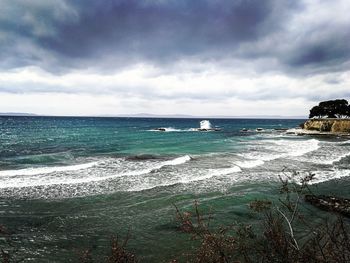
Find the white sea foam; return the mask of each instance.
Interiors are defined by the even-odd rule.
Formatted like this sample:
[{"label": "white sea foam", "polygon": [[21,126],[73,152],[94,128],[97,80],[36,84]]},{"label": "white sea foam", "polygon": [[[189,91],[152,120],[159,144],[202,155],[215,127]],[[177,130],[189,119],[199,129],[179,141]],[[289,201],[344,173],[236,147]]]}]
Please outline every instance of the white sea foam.
[{"label": "white sea foam", "polygon": [[0,171],[0,177],[2,176],[6,176],[10,177],[14,176],[23,175],[29,176],[41,174],[48,174],[56,172],[60,172],[75,171],[83,169],[87,169],[97,165],[100,164],[97,162],[91,162],[87,163],[81,164],[66,166],[59,166],[47,167],[29,168],[14,170],[6,170]]},{"label": "white sea foam", "polygon": [[173,178],[166,180],[160,180],[155,183],[151,183],[147,180],[142,183],[138,184],[127,189],[127,191],[142,191],[152,189],[158,187],[162,187],[171,186],[179,184],[187,184],[192,183],[198,181],[206,180],[215,177],[225,176],[243,171],[237,166],[233,167],[226,168],[210,169],[206,172],[202,171],[197,173],[193,171],[187,175],[183,175]]},{"label": "white sea foam", "polygon": [[212,169],[210,170],[207,175],[206,178],[210,178],[210,177],[226,175],[233,173],[241,172],[242,171],[240,167],[236,166],[228,168]]},{"label": "white sea foam", "polygon": [[315,163],[316,164],[323,164],[330,165],[335,164],[335,163],[340,161],[350,155],[350,148],[347,144],[347,142],[325,142],[325,141],[320,144],[320,148],[317,151],[311,152],[302,156],[298,158],[293,158],[296,160]]},{"label": "white sea foam", "polygon": [[261,161],[270,161],[280,158],[284,158],[300,156],[304,155],[307,153],[315,151],[320,147],[318,139],[300,140],[301,141],[293,140],[287,140],[281,139],[279,140],[265,140],[261,142],[256,142],[250,147],[248,152],[244,153],[238,155],[250,160],[251,161],[256,161],[256,163],[247,164],[256,166],[259,160],[261,162],[257,165],[262,165]]},{"label": "white sea foam", "polygon": [[322,163],[329,164],[333,164],[340,161],[344,158],[348,156],[350,156],[350,153],[349,152],[347,153],[342,154],[337,157],[332,159],[328,158],[328,160],[326,160]]},{"label": "white sea foam", "polygon": [[212,126],[209,120],[204,120],[200,121],[200,127],[198,128],[194,128],[180,129],[172,127],[162,127],[148,130],[148,131],[157,132],[192,132],[196,131],[206,130],[210,131],[212,128]]},{"label": "white sea foam", "polygon": [[140,175],[151,173],[153,171],[158,170],[166,166],[173,166],[183,164],[191,160],[191,157],[189,155],[185,155],[174,159],[172,160],[165,161],[158,164],[145,169],[127,172],[118,175],[121,176]]},{"label": "white sea foam", "polygon": [[346,177],[350,176],[350,170],[335,170],[333,173],[329,174],[322,172],[316,172],[315,179],[310,182],[314,184],[316,183],[319,183],[335,179],[340,179],[338,178]]},{"label": "white sea foam", "polygon": [[128,162],[124,159],[111,160],[107,160],[100,162],[95,162],[84,164],[69,166],[53,167],[31,168],[16,170],[1,171],[0,184],[0,188],[15,188],[40,186],[57,185],[70,185],[82,183],[88,183],[101,181],[128,176],[138,176],[147,174],[160,169],[166,166],[174,166],[186,163],[192,159],[188,154],[171,160],[159,162],[142,162],[142,164],[138,165],[133,162]]},{"label": "white sea foam", "polygon": [[198,132],[199,130],[199,128],[190,128],[180,129],[172,127],[159,127],[161,128],[151,129],[146,131],[157,132],[195,132],[193,131]]},{"label": "white sea foam", "polygon": [[286,153],[284,154],[287,156],[301,156],[309,152],[311,152],[315,151],[320,148],[318,139],[309,139],[311,140],[301,141],[282,140],[278,140],[274,141],[277,145],[281,146],[282,149],[285,149]]},{"label": "white sea foam", "polygon": [[209,120],[204,120],[200,121],[200,129],[211,129],[211,124]]},{"label": "white sea foam", "polygon": [[[174,186],[173,191],[185,188],[197,190],[197,188],[210,189],[220,184],[229,186],[237,183],[265,181],[277,181],[282,167],[287,162],[292,165],[297,163],[296,169],[315,170],[315,177],[312,184],[346,176],[350,176],[349,170],[335,168],[330,171],[317,171],[325,168],[311,163],[322,163],[339,161],[349,154],[350,148],[347,142],[331,142],[323,140],[290,137],[278,138],[274,139],[263,135],[258,135],[263,139],[243,141],[236,152],[236,147],[232,153],[214,153],[197,155],[195,162],[189,162],[192,158],[188,155],[181,156],[170,160],[154,159],[133,160],[126,158],[104,158],[94,162],[69,166],[54,167],[31,168],[16,170],[0,171],[0,188],[8,188],[0,192],[5,195],[24,196],[36,196],[54,198],[91,195],[98,193],[105,193],[123,191],[140,191],[160,187]],[[261,169],[251,169],[251,168],[264,165]],[[276,162],[266,163],[279,158]],[[346,167],[343,161],[340,167]],[[327,165],[325,169],[331,169]]]},{"label": "white sea foam", "polygon": [[247,168],[251,168],[262,165],[265,163],[263,160],[249,160],[247,161],[240,161],[235,163],[238,167]]},{"label": "white sea foam", "polygon": [[[350,170],[348,169],[333,169],[335,170],[325,171],[314,171],[311,173],[315,175],[314,176],[311,181],[308,182],[308,184],[313,185],[311,184],[316,184],[332,180],[350,176]],[[304,173],[303,175],[302,173],[297,177],[292,179],[298,183],[301,184],[301,180],[306,176],[309,174]]]},{"label": "white sea foam", "polygon": [[177,129],[172,127],[168,127],[164,128],[165,130],[165,132],[174,132],[183,131],[181,129]]},{"label": "white sea foam", "polygon": [[187,130],[177,129],[173,127],[159,127],[161,128],[151,129],[147,131],[158,132],[180,132],[185,131]]},{"label": "white sea foam", "polygon": [[191,157],[188,155],[184,155],[186,156],[183,156],[176,158],[172,160],[166,161],[162,163],[163,166],[170,165],[177,165],[181,164],[186,163],[186,162],[191,160]]}]

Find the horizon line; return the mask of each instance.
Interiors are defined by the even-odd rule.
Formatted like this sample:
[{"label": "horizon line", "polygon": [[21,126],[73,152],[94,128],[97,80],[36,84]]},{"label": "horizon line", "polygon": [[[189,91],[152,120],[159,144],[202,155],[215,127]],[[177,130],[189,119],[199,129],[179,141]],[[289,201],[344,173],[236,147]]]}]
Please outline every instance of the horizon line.
[{"label": "horizon line", "polygon": [[239,115],[235,116],[219,115],[197,115],[175,114],[152,114],[148,113],[128,114],[113,114],[91,115],[52,115],[32,113],[11,112],[7,112],[1,113],[0,111],[0,116],[17,117],[83,117],[106,118],[192,118],[197,119],[201,118],[218,119],[238,119],[243,118],[252,119],[256,118],[257,119],[279,119],[277,118],[284,119],[282,118],[291,119],[308,119],[308,116],[275,115]]}]

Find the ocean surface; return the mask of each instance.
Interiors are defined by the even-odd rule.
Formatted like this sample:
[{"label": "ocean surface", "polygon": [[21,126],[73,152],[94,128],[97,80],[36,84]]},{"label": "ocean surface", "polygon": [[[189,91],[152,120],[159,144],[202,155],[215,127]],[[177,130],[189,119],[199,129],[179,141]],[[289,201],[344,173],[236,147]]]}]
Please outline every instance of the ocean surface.
[{"label": "ocean surface", "polygon": [[[190,249],[189,236],[176,231],[174,203],[182,209],[190,209],[195,199],[204,208],[212,209],[217,224],[254,221],[254,217],[249,213],[248,203],[258,198],[278,199],[279,176],[289,176],[297,182],[308,173],[315,174],[312,184],[321,192],[334,193],[349,197],[350,153],[350,140],[345,138],[300,136],[290,134],[285,130],[297,127],[304,120],[254,119],[211,119],[204,125],[219,128],[219,131],[198,131],[201,119],[50,117],[0,117],[0,225],[4,225],[11,233],[12,243],[17,249],[16,254],[30,262],[76,262],[82,249],[91,249],[94,256],[101,257],[108,254],[111,236],[124,236],[130,227],[131,236],[129,247],[145,262],[165,262],[182,254]],[[6,241],[0,238],[0,246],[7,247]],[[164,131],[155,130],[161,127]]]}]

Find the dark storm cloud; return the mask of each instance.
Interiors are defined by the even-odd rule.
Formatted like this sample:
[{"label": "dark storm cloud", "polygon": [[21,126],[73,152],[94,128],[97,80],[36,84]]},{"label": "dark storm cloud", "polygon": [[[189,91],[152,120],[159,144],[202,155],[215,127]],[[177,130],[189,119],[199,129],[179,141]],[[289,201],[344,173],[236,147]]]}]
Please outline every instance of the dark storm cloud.
[{"label": "dark storm cloud", "polygon": [[[284,61],[288,66],[296,68],[301,68],[301,70],[305,70],[305,68],[313,68],[327,71],[331,66],[336,71],[341,70],[343,64],[350,61],[350,23],[346,25],[339,25],[336,27],[330,27],[328,26],[313,28],[313,32],[311,32],[294,45],[289,55],[283,56]],[[312,38],[311,35],[315,35]]]},{"label": "dark storm cloud", "polygon": [[199,56],[199,59],[224,56],[228,53],[233,53],[235,48],[241,43],[255,40],[277,27],[270,22],[275,6],[273,1],[223,1],[219,4],[212,1],[174,1],[160,2],[150,1],[146,2],[129,0],[127,1],[111,1],[100,4],[86,4],[85,0],[83,4],[78,6],[80,18],[77,23],[61,24],[55,38],[45,38],[40,41],[47,48],[69,60],[66,62],[74,62],[71,58],[77,59],[78,65],[87,58],[108,66],[116,66],[146,60],[156,64],[171,63],[179,59]]},{"label": "dark storm cloud", "polygon": [[[39,66],[51,72],[67,71],[77,68],[91,68],[101,72],[115,69],[140,62],[147,62],[162,68],[170,65],[179,60],[193,59],[199,61],[211,60],[238,59],[249,61],[264,58],[277,61],[274,65],[274,70],[309,68],[313,70],[329,68],[349,60],[349,34],[330,26],[317,38],[310,40],[306,34],[297,41],[292,40],[295,36],[286,31],[290,19],[296,14],[303,12],[304,5],[295,0],[236,0],[232,1],[188,0],[116,0],[96,1],[90,0],[60,1],[60,5],[55,1],[16,1],[6,2],[0,0],[0,4],[6,7],[0,17],[1,68],[13,68],[28,65]],[[271,69],[271,64],[258,70]],[[282,48],[286,43],[291,45],[287,48]],[[348,28],[346,24],[342,30]],[[265,46],[261,43],[270,43]],[[315,30],[311,26],[310,31]],[[338,36],[334,38],[338,31]]]}]

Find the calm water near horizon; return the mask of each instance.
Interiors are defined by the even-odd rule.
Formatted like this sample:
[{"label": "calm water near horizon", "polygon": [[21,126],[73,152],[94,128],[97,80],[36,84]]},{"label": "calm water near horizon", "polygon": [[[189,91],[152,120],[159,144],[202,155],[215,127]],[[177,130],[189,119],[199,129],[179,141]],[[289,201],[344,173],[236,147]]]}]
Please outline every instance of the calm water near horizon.
[{"label": "calm water near horizon", "polygon": [[[216,224],[255,221],[254,217],[248,210],[249,202],[258,198],[277,199],[280,174],[292,175],[295,171],[300,173],[295,181],[310,172],[315,174],[314,185],[320,192],[335,193],[349,197],[350,153],[350,141],[344,138],[297,136],[283,130],[297,127],[303,120],[263,119],[210,119],[211,127],[219,127],[220,131],[198,132],[200,119],[123,118],[65,117],[2,117],[0,119],[0,225],[5,225],[14,235],[14,243],[19,249],[19,254],[33,262],[76,262],[79,251],[91,247],[96,255],[107,255],[111,235],[125,235],[130,226],[132,235],[129,246],[145,262],[162,262],[178,256],[189,248],[189,236],[179,233],[175,228],[173,203],[182,208],[190,208],[194,200],[198,200],[204,209],[212,207]],[[164,132],[153,130],[160,127],[166,128]],[[250,129],[243,133],[242,128]],[[257,128],[264,129],[258,133]]]}]

